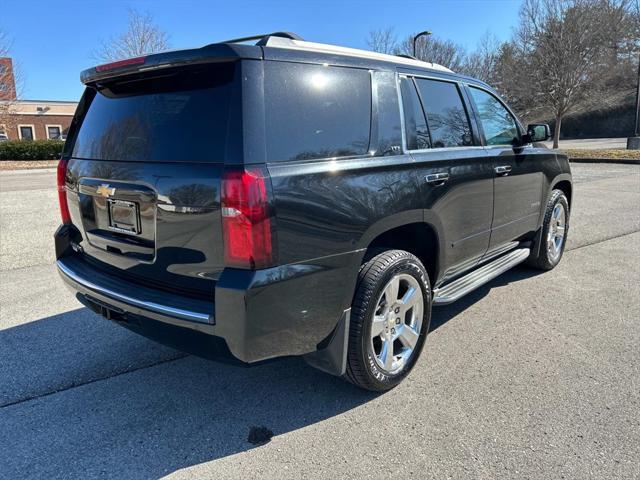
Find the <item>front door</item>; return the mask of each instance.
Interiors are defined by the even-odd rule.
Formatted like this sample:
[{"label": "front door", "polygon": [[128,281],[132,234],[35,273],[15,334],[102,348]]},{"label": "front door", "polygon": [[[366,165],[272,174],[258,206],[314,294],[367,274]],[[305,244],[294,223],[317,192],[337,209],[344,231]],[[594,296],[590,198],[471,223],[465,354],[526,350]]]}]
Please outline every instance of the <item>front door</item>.
[{"label": "front door", "polygon": [[474,102],[478,119],[483,133],[486,150],[492,161],[494,177],[494,200],[493,217],[488,255],[503,251],[511,246],[515,246],[517,241],[525,238],[537,230],[540,214],[543,183],[543,176],[540,164],[540,150],[529,147],[514,148],[520,138],[520,131],[515,118],[499,99],[488,91],[470,86],[469,93]]}]

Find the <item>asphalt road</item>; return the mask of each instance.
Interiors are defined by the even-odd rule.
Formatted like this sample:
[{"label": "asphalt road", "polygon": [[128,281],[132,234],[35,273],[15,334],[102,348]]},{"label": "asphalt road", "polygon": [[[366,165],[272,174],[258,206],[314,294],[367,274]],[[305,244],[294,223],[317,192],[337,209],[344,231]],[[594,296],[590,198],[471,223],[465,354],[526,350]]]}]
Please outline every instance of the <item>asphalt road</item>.
[{"label": "asphalt road", "polygon": [[[381,396],[363,392],[340,380],[315,371],[295,358],[246,369],[213,363],[158,346],[80,308],[54,272],[51,235],[59,221],[53,172],[0,173],[0,478],[238,478],[568,478],[640,478],[640,166],[579,164],[573,166],[576,188],[568,248],[560,267],[544,275],[519,267],[451,306],[435,309],[431,334],[416,368],[401,386]],[[264,425],[276,434],[269,444],[256,447],[246,441],[250,428]]]},{"label": "asphalt road", "polygon": [[[559,148],[564,149],[590,149],[588,150],[597,149],[626,149],[627,139],[625,138],[600,138],[598,139],[586,139],[564,140],[560,140],[559,144]],[[552,142],[544,142],[551,148]]]}]

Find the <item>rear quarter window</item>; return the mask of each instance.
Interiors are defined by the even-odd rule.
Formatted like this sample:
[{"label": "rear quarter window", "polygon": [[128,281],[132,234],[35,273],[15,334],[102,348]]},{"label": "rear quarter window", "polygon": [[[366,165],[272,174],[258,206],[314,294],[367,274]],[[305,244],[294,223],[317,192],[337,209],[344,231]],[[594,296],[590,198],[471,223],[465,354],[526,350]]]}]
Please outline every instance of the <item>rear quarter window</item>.
[{"label": "rear quarter window", "polygon": [[230,63],[182,69],[174,72],[165,72],[157,76],[119,79],[97,87],[90,95],[94,95],[82,120],[75,141],[72,153],[73,157],[100,160],[171,162],[223,162],[225,158],[230,107],[234,85],[234,65]]},{"label": "rear quarter window", "polygon": [[368,153],[371,115],[371,76],[368,70],[281,62],[265,62],[265,123],[267,160],[271,162],[362,155]]}]

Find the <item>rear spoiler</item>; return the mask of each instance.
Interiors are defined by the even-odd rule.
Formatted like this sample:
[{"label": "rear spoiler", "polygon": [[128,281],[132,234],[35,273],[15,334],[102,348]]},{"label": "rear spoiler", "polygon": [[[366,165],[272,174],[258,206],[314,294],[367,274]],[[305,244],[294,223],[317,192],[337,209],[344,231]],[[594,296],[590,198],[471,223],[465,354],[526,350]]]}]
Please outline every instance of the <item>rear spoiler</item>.
[{"label": "rear spoiler", "polygon": [[206,46],[198,49],[178,50],[127,59],[101,65],[87,69],[81,72],[80,79],[83,84],[87,85],[114,77],[184,65],[230,61],[242,59],[250,59],[261,60],[263,56],[262,48],[258,46],[238,44],[220,43]]}]

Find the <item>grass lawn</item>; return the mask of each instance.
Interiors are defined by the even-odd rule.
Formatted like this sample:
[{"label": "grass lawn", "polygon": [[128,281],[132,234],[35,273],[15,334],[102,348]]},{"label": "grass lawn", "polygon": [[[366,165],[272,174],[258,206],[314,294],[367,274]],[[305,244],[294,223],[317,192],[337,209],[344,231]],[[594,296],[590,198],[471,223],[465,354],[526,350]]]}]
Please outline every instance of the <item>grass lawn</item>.
[{"label": "grass lawn", "polygon": [[640,160],[640,150],[612,149],[598,149],[594,150],[584,149],[561,149],[562,152],[568,155],[570,159],[574,158],[601,159],[619,159]]},{"label": "grass lawn", "polygon": [[59,160],[0,160],[0,171],[7,170],[29,169],[52,168],[56,168]]}]

